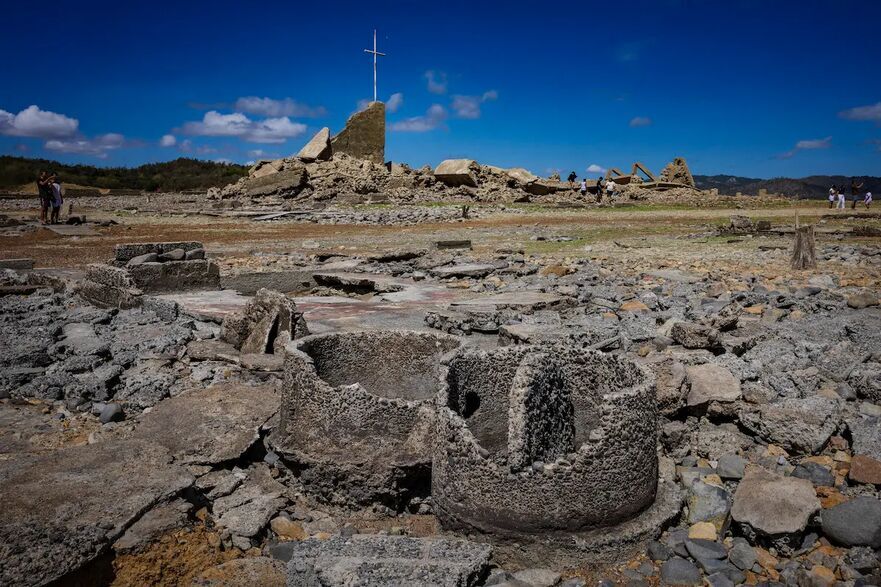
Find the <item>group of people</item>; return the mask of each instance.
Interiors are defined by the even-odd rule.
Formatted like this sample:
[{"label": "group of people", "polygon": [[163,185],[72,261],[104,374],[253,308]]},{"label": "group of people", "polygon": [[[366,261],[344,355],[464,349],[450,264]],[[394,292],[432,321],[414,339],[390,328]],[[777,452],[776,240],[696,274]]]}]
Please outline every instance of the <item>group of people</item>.
[{"label": "group of people", "polygon": [[37,181],[38,192],[40,200],[41,213],[40,220],[41,224],[59,224],[60,211],[63,203],[64,190],[58,177],[54,172],[41,171]]},{"label": "group of people", "polygon": [[[861,190],[864,184],[855,182],[857,180],[852,178],[851,185],[852,209],[856,209],[857,204],[861,199],[868,210],[872,202],[872,193],[867,190],[863,196]],[[846,208],[846,201],[844,192],[842,186],[838,186],[832,185],[829,190],[829,208],[836,208],[842,210]]]},{"label": "group of people", "polygon": [[[614,181],[604,179],[602,176],[597,180],[597,203],[600,204],[605,193],[611,203],[613,199],[617,185]],[[583,198],[588,192],[588,188],[587,179],[583,178],[580,185],[580,192]],[[574,183],[578,177],[574,170],[567,177],[570,187],[574,187]]]}]

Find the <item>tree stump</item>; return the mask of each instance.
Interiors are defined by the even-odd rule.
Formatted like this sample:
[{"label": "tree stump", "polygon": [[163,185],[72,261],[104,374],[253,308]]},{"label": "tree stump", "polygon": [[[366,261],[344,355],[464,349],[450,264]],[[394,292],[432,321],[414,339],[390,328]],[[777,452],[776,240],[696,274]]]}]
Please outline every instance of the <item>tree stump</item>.
[{"label": "tree stump", "polygon": [[815,269],[817,265],[815,246],[814,225],[796,227],[791,264],[791,268],[795,270]]}]

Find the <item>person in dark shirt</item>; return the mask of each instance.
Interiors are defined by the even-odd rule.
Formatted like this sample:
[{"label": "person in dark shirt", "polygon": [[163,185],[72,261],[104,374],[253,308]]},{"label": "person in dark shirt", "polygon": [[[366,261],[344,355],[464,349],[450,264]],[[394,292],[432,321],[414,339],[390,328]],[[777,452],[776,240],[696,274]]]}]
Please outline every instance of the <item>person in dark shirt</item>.
[{"label": "person in dark shirt", "polygon": [[852,200],[852,209],[855,209],[857,202],[860,198],[860,190],[863,186],[863,183],[857,184],[856,179],[852,178],[851,186]]},{"label": "person in dark shirt", "polygon": [[50,183],[50,178],[46,171],[41,171],[37,183],[41,212],[40,219],[40,223],[45,225],[48,221],[48,216],[49,210],[52,200],[52,189]]},{"label": "person in dark shirt", "polygon": [[572,171],[568,176],[568,180],[570,187],[574,187],[574,183],[577,177],[576,171]]}]

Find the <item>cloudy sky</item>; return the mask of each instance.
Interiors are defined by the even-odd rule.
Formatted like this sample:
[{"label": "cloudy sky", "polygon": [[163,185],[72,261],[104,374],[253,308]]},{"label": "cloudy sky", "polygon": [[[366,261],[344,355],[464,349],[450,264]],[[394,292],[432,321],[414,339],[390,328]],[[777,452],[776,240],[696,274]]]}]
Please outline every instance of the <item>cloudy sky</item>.
[{"label": "cloudy sky", "polygon": [[133,165],[184,156],[238,162],[293,154],[323,125],[335,132],[372,96],[372,61],[362,50],[372,45],[372,28],[380,30],[379,95],[388,105],[387,158],[419,166],[452,157],[470,157],[494,165],[526,167],[541,175],[553,170],[598,173],[609,166],[627,168],[637,159],[656,171],[675,156],[685,156],[695,172],[769,177],[835,173],[881,175],[881,1],[730,1],[674,0],[611,2],[432,2],[380,0],[324,3],[264,2],[253,6],[239,2],[82,2],[14,3],[4,9],[0,54],[4,55],[0,91],[0,153],[105,165]]}]

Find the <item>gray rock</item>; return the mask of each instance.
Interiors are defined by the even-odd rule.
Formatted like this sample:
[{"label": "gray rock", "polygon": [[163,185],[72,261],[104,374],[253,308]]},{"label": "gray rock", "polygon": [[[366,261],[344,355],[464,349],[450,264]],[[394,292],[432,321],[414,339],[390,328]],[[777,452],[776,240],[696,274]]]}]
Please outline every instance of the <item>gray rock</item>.
[{"label": "gray rock", "polygon": [[741,396],[741,387],[740,382],[726,367],[713,363],[685,367],[690,389],[687,398],[687,405],[691,407],[705,404],[712,401],[731,402],[738,400]]},{"label": "gray rock", "polygon": [[881,500],[865,496],[861,496],[823,511],[821,515],[822,527],[824,534],[836,543],[848,546],[868,546],[876,549],[881,548]]},{"label": "gray rock", "polygon": [[718,572],[710,575],[706,578],[709,587],[734,587],[735,583],[726,575],[722,572]]},{"label": "gray rock", "polygon": [[821,449],[838,427],[840,423],[840,409],[838,401],[818,396],[803,398],[787,398],[775,403],[745,408],[738,414],[742,424],[765,440],[781,446],[791,452],[802,453],[812,453]]},{"label": "gray rock", "polygon": [[877,460],[881,460],[881,418],[876,418],[859,415],[857,415],[847,420],[848,428],[850,429],[853,441],[852,446],[854,453],[867,455]]},{"label": "gray rock", "polygon": [[158,260],[161,262],[176,261],[181,261],[185,260],[186,256],[186,251],[181,248],[176,248],[163,253],[158,256]]},{"label": "gray rock", "polygon": [[796,467],[791,474],[794,477],[810,480],[816,486],[833,486],[835,481],[835,475],[828,469],[817,463],[811,462],[804,462]]},{"label": "gray rock", "polygon": [[126,264],[126,266],[130,267],[143,264],[143,263],[154,262],[158,262],[158,253],[153,252],[140,255],[136,256],[130,259]]},{"label": "gray rock", "polygon": [[650,559],[654,561],[664,561],[670,558],[672,551],[668,546],[660,542],[652,540],[647,546],[647,554]]},{"label": "gray rock", "polygon": [[457,587],[473,584],[487,566],[491,552],[490,546],[467,541],[443,538],[416,538],[401,536],[357,535],[348,538],[334,536],[326,540],[311,539],[285,544],[288,557],[287,585],[419,585],[442,587]]},{"label": "gray rock", "polygon": [[741,538],[735,538],[734,543],[728,554],[729,561],[735,566],[742,570],[751,570],[757,561],[757,556],[753,547],[745,540]]},{"label": "gray rock", "polygon": [[544,568],[530,568],[514,573],[514,579],[532,587],[552,587],[558,584],[561,579],[560,573]]},{"label": "gray rock", "polygon": [[692,482],[689,488],[688,501],[689,510],[687,520],[689,524],[705,521],[713,522],[718,526],[722,525],[727,518],[731,506],[730,495],[725,489],[696,480]]},{"label": "gray rock", "polygon": [[692,323],[678,322],[671,327],[670,335],[677,343],[688,349],[707,349],[719,347],[720,342],[720,334],[718,330],[708,326]]},{"label": "gray rock", "polygon": [[269,521],[285,504],[286,500],[282,498],[286,493],[286,488],[271,477],[267,466],[261,463],[249,470],[247,479],[230,495],[215,500],[213,510],[217,526],[228,529],[233,535],[249,538],[258,535]]},{"label": "gray rock", "polygon": [[62,330],[64,337],[62,341],[63,346],[76,355],[85,355],[104,354],[109,346],[97,336],[93,325],[84,323],[69,323],[64,325]]},{"label": "gray rock", "polygon": [[688,585],[697,586],[702,585],[701,573],[697,567],[689,561],[680,557],[675,557],[663,563],[661,567],[661,583],[667,585]]},{"label": "gray rock", "polygon": [[728,454],[720,457],[716,469],[717,474],[723,479],[740,479],[744,476],[745,467],[747,463],[746,459],[737,455]]},{"label": "gray rock", "polygon": [[121,421],[125,418],[125,414],[121,405],[117,403],[109,403],[104,406],[100,413],[99,419],[102,424],[105,424],[111,422],[117,422]]},{"label": "gray rock", "polygon": [[697,560],[710,559],[721,560],[727,558],[727,552],[724,545],[714,541],[699,539],[689,539],[685,541],[685,545],[691,557]]},{"label": "gray rock", "polygon": [[186,261],[192,260],[196,260],[205,259],[205,251],[202,247],[197,249],[194,249],[186,251],[185,258]]},{"label": "gray rock", "polygon": [[757,531],[770,536],[796,533],[804,530],[811,516],[821,507],[813,487],[809,481],[790,477],[783,477],[757,466],[749,466],[743,479],[736,490],[731,511],[732,518],[739,523],[747,524]]}]

